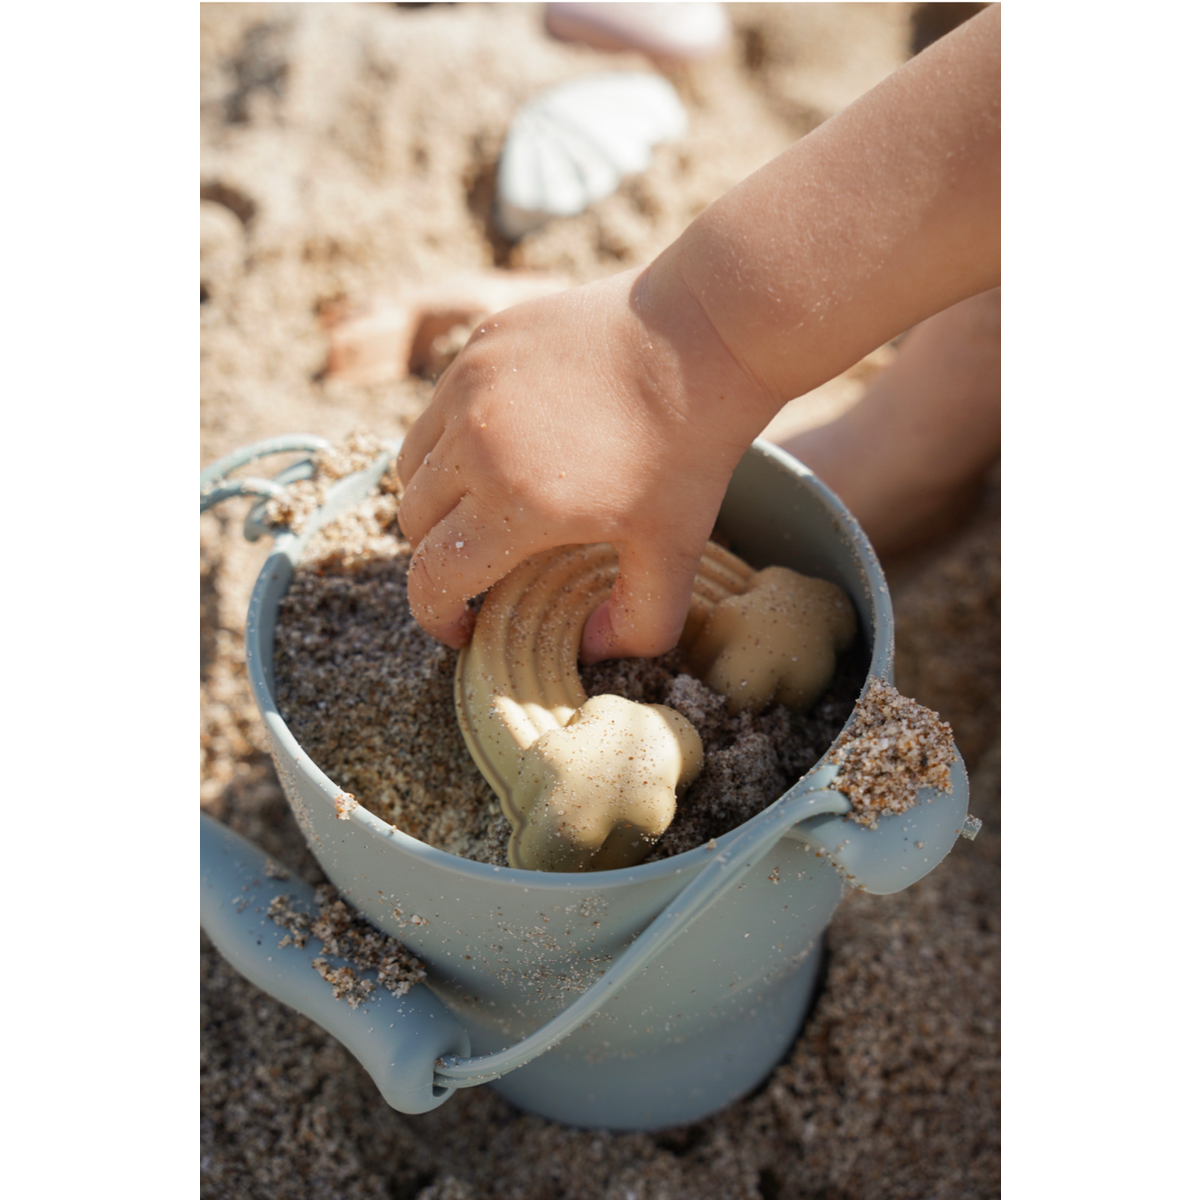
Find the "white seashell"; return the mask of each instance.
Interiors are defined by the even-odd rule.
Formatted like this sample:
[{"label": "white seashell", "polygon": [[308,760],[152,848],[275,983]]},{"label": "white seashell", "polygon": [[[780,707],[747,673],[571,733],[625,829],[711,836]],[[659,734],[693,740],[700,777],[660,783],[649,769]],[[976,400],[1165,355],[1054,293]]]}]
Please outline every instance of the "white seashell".
[{"label": "white seashell", "polygon": [[687,114],[670,84],[660,76],[646,73],[623,72],[592,75],[556,86],[534,98],[516,114],[507,135],[498,170],[496,216],[501,233],[515,240],[554,217],[577,215],[595,201],[614,192],[623,178],[647,169],[654,145],[681,138],[687,130]]}]

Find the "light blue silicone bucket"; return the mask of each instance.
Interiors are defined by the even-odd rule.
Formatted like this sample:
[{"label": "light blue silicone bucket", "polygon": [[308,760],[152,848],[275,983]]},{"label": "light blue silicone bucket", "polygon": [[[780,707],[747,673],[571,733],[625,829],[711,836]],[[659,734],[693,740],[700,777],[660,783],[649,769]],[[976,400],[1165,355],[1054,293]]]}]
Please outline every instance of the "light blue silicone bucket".
[{"label": "light blue silicone bucket", "polygon": [[[307,755],[285,726],[274,700],[273,639],[278,604],[312,532],[371,493],[397,447],[368,469],[339,482],[301,535],[279,534],[254,588],[247,620],[247,667],[280,779],[309,846],[340,894],[382,931],[398,938],[425,963],[429,979],[398,1000],[378,988],[372,1001],[352,1010],[311,967],[314,949],[278,946],[283,931],[265,915],[272,897],[288,893],[296,906],[314,907],[311,889],[300,880],[271,878],[263,853],[211,818],[201,817],[202,925],[228,960],[261,988],[320,1023],[358,1058],[393,1108],[413,1114],[444,1103],[456,1088],[485,1083],[523,1109],[569,1124],[625,1130],[666,1127],[700,1119],[754,1089],[787,1051],[813,999],[826,927],[842,894],[852,886],[883,895],[906,887],[933,869],[963,832],[973,837],[962,758],[955,756],[950,792],[923,791],[908,813],[882,817],[874,831],[845,818],[849,803],[836,789],[836,770],[823,759],[768,809],[708,847],[633,868],[583,874],[543,873],[479,864],[444,853],[393,829],[360,806],[339,820],[334,800],[340,790]],[[756,567],[778,564],[837,582],[853,599],[867,643],[871,675],[892,680],[893,620],[888,592],[874,552],[844,505],[801,464],[768,443],[756,441],[733,474],[717,525],[735,552]],[[301,437],[263,443],[220,461],[202,475],[202,507],[240,491],[265,495],[309,469],[303,461],[273,480],[226,481],[227,472],[266,453],[320,448],[320,440]],[[262,532],[261,514],[253,513],[247,533]]]}]

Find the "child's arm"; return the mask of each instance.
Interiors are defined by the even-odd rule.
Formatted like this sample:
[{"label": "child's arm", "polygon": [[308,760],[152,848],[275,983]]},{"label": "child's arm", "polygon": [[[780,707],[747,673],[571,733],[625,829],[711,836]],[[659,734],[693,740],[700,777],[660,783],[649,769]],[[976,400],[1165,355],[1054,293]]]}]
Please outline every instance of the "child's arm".
[{"label": "child's arm", "polygon": [[999,7],[992,7],[947,36],[712,205],[650,267],[508,310],[481,326],[439,383],[429,408],[412,428],[400,456],[402,528],[417,546],[409,576],[409,599],[419,622],[435,637],[460,646],[471,634],[466,602],[531,554],[555,545],[607,541],[620,553],[620,577],[612,598],[588,621],[584,659],[661,653],[675,643],[685,618],[695,569],[732,471],[746,448],[783,403],[834,376],[886,340],[933,313],[999,283]]}]

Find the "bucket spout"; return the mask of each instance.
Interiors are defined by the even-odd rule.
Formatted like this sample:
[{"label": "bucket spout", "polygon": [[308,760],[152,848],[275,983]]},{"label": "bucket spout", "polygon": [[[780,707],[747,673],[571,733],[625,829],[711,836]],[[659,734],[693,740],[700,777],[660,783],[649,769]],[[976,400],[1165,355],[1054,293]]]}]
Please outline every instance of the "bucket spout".
[{"label": "bucket spout", "polygon": [[[203,812],[201,816],[201,925],[223,956],[245,977],[276,998],[310,1018],[338,1039],[362,1064],[390,1106],[409,1115],[436,1109],[453,1094],[452,1089],[434,1084],[438,1058],[470,1055],[469,1037],[431,990],[419,983],[398,999],[381,991],[355,1009],[339,998],[312,965],[313,953],[294,944],[280,947],[282,931],[267,914],[272,897],[287,892],[294,907],[316,913],[315,889],[294,875],[282,881],[270,877],[268,857],[257,847]],[[327,958],[333,968],[344,965],[331,955]]]},{"label": "bucket spout", "polygon": [[[968,816],[968,781],[961,755],[956,752],[950,768],[951,785],[947,792],[924,787],[917,794],[916,804],[905,812],[880,816],[877,829],[867,828],[844,815],[821,814],[797,823],[785,835],[806,844],[815,854],[828,857],[843,873],[850,884],[872,894],[885,895],[901,891],[929,873],[945,858],[960,835],[972,839],[980,826],[977,820]],[[833,768],[822,768],[830,772],[826,786],[836,791],[837,781]]]}]

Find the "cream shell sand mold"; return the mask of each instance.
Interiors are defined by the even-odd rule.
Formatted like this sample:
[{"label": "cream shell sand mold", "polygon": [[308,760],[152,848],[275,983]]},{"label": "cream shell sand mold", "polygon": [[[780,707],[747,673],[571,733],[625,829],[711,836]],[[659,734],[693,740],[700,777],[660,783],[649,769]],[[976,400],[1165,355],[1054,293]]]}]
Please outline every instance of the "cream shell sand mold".
[{"label": "cream shell sand mold", "polygon": [[[617,555],[608,544],[556,548],[528,559],[491,589],[479,613],[472,641],[459,657],[455,683],[456,709],[466,744],[513,826],[507,857],[513,867],[557,871],[600,870],[634,865],[643,859],[674,818],[676,797],[698,776],[704,757],[696,729],[673,708],[636,703],[610,694],[587,698],[578,674],[577,656],[586,619],[610,593],[618,573]],[[857,630],[853,604],[838,586],[776,566],[758,572],[711,541],[701,561],[681,642],[691,672],[725,696],[732,711],[758,710],[775,701],[805,712],[829,685],[838,653],[849,647]]]}]

